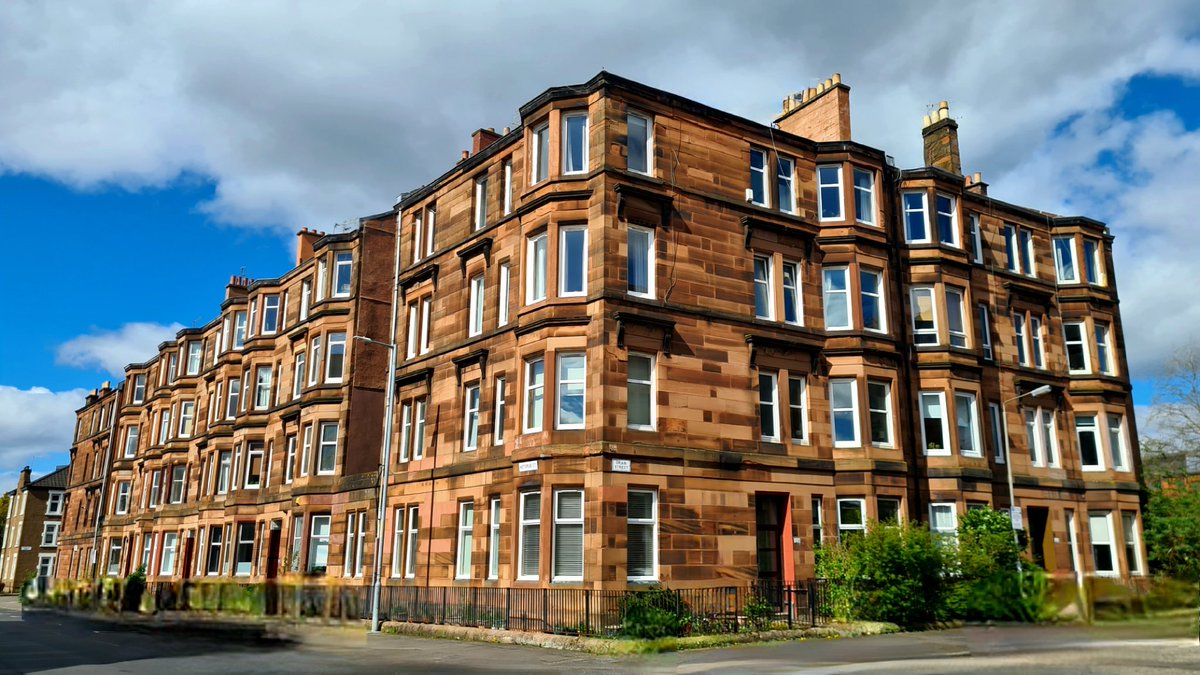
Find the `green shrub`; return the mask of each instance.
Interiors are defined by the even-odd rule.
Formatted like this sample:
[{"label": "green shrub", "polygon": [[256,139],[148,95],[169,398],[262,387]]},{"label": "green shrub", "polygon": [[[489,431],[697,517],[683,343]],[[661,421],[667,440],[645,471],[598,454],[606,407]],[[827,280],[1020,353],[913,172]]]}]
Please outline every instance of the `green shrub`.
[{"label": "green shrub", "polygon": [[1197,607],[1200,603],[1197,591],[1197,585],[1189,582],[1165,577],[1156,577],[1152,581],[1147,595],[1145,599],[1145,608],[1151,610],[1161,610]]},{"label": "green shrub", "polygon": [[144,565],[140,565],[136,570],[127,577],[125,581],[121,604],[121,611],[139,612],[141,605],[143,596],[146,589],[146,569]]},{"label": "green shrub", "polygon": [[743,610],[750,627],[756,630],[765,630],[770,627],[771,620],[776,613],[776,607],[771,601],[756,593],[749,596],[746,601]]},{"label": "green shrub", "polygon": [[819,549],[817,560],[817,575],[830,580],[829,595],[834,616],[846,620],[884,621],[898,624],[906,628],[924,627],[936,620],[943,587],[943,547],[922,524],[913,522],[904,525],[872,523],[865,534]]},{"label": "green shrub", "polygon": [[1043,571],[1028,561],[1023,562],[1021,573],[1016,570],[1024,544],[1016,541],[1008,512],[978,509],[963,514],[958,531],[958,545],[947,552],[948,581],[941,617],[969,620],[1044,621],[1054,616],[1048,580]]},{"label": "green shrub", "polygon": [[690,626],[690,609],[678,593],[667,589],[655,589],[627,595],[623,600],[621,610],[622,618],[621,635],[638,639],[656,639],[666,637],[678,637],[686,634]]}]

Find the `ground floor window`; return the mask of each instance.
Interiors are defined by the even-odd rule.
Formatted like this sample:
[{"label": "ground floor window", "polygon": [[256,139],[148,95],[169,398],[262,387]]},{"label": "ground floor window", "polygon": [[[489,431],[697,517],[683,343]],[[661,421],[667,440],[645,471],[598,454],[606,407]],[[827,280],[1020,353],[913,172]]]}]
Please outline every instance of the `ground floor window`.
[{"label": "ground floor window", "polygon": [[327,568],[328,560],[331,516],[327,515],[313,515],[311,521],[309,543],[309,556],[307,568],[311,574],[324,574]]},{"label": "ground floor window", "polygon": [[627,528],[627,575],[629,581],[657,581],[657,493],[651,490],[636,490],[630,489],[628,495]]},{"label": "ground floor window", "polygon": [[1093,560],[1096,572],[1101,575],[1114,576],[1118,574],[1115,551],[1112,518],[1111,512],[1089,512],[1089,532],[1091,540]]},{"label": "ground floor window", "polygon": [[237,528],[237,538],[235,562],[235,576],[249,576],[253,572],[255,537],[255,523],[238,523]]},{"label": "ground floor window", "polygon": [[850,536],[861,535],[865,530],[865,499],[854,498],[852,499],[838,499],[838,533],[839,541],[844,541]]}]

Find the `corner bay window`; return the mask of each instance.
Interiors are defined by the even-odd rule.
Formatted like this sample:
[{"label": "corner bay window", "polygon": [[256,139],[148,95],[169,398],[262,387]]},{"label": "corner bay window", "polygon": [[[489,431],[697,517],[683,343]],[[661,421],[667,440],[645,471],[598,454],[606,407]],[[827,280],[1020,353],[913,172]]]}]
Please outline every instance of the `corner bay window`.
[{"label": "corner bay window", "polygon": [[766,186],[766,176],[767,158],[766,151],[755,148],[750,148],[750,186],[749,191],[751,203],[760,206],[767,206]]},{"label": "corner bay window", "polygon": [[851,447],[859,445],[859,434],[857,381],[850,379],[830,380],[829,391],[834,445],[838,447]]},{"label": "corner bay window", "polygon": [[586,113],[570,113],[563,116],[563,129],[561,142],[562,150],[562,174],[568,174],[586,173],[588,166],[588,118]]},{"label": "corner bay window", "polygon": [[587,231],[586,226],[571,226],[560,228],[559,271],[559,295],[563,297],[586,295],[587,291]]},{"label": "corner bay window", "polygon": [[823,269],[823,291],[825,322],[826,330],[841,330],[853,328],[850,318],[849,287],[849,270],[843,266]]},{"label": "corner bay window", "polygon": [[949,435],[945,410],[945,394],[941,392],[920,392],[919,398],[922,421],[922,442],[926,454],[935,455],[945,455],[949,454],[947,443]]},{"label": "corner bay window", "polygon": [[543,123],[534,127],[532,133],[532,142],[531,163],[533,167],[531,184],[536,184],[548,179],[549,163],[549,128],[547,123]]},{"label": "corner bay window", "polygon": [[652,230],[630,225],[627,231],[627,286],[629,294],[640,297],[654,297],[654,234]]},{"label": "corner bay window", "polygon": [[651,160],[653,156],[652,137],[653,124],[650,118],[636,113],[628,113],[626,117],[627,125],[627,170],[648,175],[651,170]]},{"label": "corner bay window", "polygon": [[823,221],[843,220],[842,171],[842,167],[835,165],[817,166],[818,192],[818,207],[819,219]]},{"label": "corner bay window", "polygon": [[564,353],[557,356],[558,385],[557,390],[556,429],[582,429],[584,425],[586,365],[584,353]]}]

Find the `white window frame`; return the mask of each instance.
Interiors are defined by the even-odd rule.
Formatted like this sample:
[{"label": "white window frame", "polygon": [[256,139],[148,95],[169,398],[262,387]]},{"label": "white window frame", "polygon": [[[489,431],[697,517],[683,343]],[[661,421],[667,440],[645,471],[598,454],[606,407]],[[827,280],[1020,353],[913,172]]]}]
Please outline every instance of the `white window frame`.
[{"label": "white window frame", "polygon": [[392,547],[390,573],[391,578],[399,578],[403,576],[403,557],[406,527],[406,510],[404,506],[398,506],[393,509],[392,536],[391,547]]},{"label": "white window frame", "polygon": [[[927,244],[932,243],[931,226],[929,215],[928,192],[924,190],[918,191],[906,191],[902,193],[902,199],[903,225],[906,244]],[[924,230],[924,236],[919,238],[913,238],[909,228],[910,214],[920,213]],[[910,208],[907,198],[911,195],[919,195],[921,199],[920,209]]]},{"label": "white window frame", "polygon": [[406,400],[401,407],[400,451],[399,458],[399,462],[404,463],[409,461],[411,445],[410,439],[412,428],[412,424],[413,404]]},{"label": "white window frame", "polygon": [[[831,378],[828,383],[829,391],[831,434],[834,440],[834,447],[860,447],[862,438],[860,426],[859,402],[856,378]],[[838,440],[836,429],[836,416],[838,412],[849,413],[853,421],[854,437],[849,440]],[[850,408],[836,407],[834,403],[834,386],[848,383],[850,387],[850,399],[852,404]]]},{"label": "white window frame", "polygon": [[[929,518],[930,530],[936,538],[941,538],[948,542],[957,542],[957,537],[958,515],[956,502],[932,502],[929,507]],[[937,521],[937,513],[941,510],[947,510],[950,517],[950,524],[949,528],[940,528],[936,527]]]},{"label": "white window frame", "polygon": [[[584,561],[586,541],[586,503],[584,491],[580,489],[555,489],[552,513],[552,539],[551,582],[579,582],[583,580],[583,573],[586,566]],[[559,529],[565,526],[578,526],[580,541],[580,565],[579,574],[559,574],[557,570],[557,563],[563,537]],[[570,518],[560,515],[560,504],[564,496],[578,493],[580,513],[579,518]]]},{"label": "white window frame", "polygon": [[[196,340],[192,340],[187,342],[187,358],[185,366],[185,374],[189,376],[194,376],[199,374],[203,364],[203,342]],[[278,296],[274,296],[278,301]]]},{"label": "white window frame", "polygon": [[299,309],[299,320],[304,321],[308,319],[312,300],[312,281],[309,279],[304,279],[301,284],[301,301]]},{"label": "white window frame", "polygon": [[[559,227],[558,284],[558,291],[559,297],[579,297],[586,296],[588,291],[588,269],[589,235],[587,225],[572,225]],[[567,290],[568,277],[567,270],[572,261],[568,258],[568,248],[566,242],[568,235],[581,231],[583,237],[582,248],[582,260],[577,261],[580,266],[581,278],[581,288],[577,290]]]},{"label": "white window frame", "polygon": [[[630,352],[628,356],[627,367],[627,426],[632,429],[647,431],[653,431],[657,429],[656,400],[657,395],[656,378],[656,355],[651,354]],[[649,389],[648,400],[648,424],[636,424],[631,422],[629,390],[634,386],[645,387]],[[649,380],[636,379],[630,373],[630,365],[634,359],[643,359],[649,362]]]},{"label": "white window frame", "polygon": [[[315,572],[317,567],[324,568],[323,574],[329,574],[329,557],[331,541],[332,519],[331,514],[315,514],[310,517],[307,558],[305,568],[310,573]],[[318,523],[323,525],[324,534],[318,534],[319,530]]]},{"label": "white window frame", "polygon": [[[656,237],[653,229],[629,224],[627,228],[627,294],[636,297],[653,299],[655,295],[656,253]],[[635,261],[631,253],[632,249],[631,242],[635,236],[647,238],[645,261]],[[636,266],[643,268],[646,280],[646,291],[636,291],[631,288],[631,281],[632,275],[628,273]]]},{"label": "white window frame", "polygon": [[175,532],[167,532],[162,534],[162,542],[159,572],[160,576],[171,576],[174,572],[178,534]]},{"label": "white window frame", "polygon": [[[266,470],[266,457],[264,445],[260,442],[248,442],[247,446],[245,462],[243,464],[243,489],[258,489],[262,487],[265,478]],[[256,481],[251,482],[251,468],[256,457],[259,459],[259,472]]]},{"label": "white window frame", "polygon": [[[865,298],[870,297],[874,298],[878,308],[879,328],[866,325],[866,312],[862,309],[863,321],[863,329],[869,332],[881,334],[886,334],[888,328],[886,299],[884,291],[884,280],[882,271],[860,268],[860,281],[859,285],[860,301],[860,309],[865,307]],[[863,279],[872,275],[877,281],[877,291],[873,293],[867,291]]]},{"label": "white window frame", "polygon": [[980,332],[980,344],[983,356],[986,360],[990,361],[994,360],[994,354],[991,336],[989,308],[984,302],[977,305],[977,310]]},{"label": "white window frame", "polygon": [[[914,343],[920,346],[937,346],[941,345],[939,332],[940,324],[936,289],[932,286],[915,286],[910,288],[911,316],[911,328],[913,332]],[[928,294],[932,314],[933,324],[932,328],[918,328],[917,324],[918,318],[918,297],[922,294]],[[933,336],[933,341],[922,341],[923,336]]]},{"label": "white window frame", "polygon": [[[626,117],[627,131],[627,171],[643,175],[653,175],[654,169],[654,133],[653,118],[648,115],[628,110]],[[645,123],[645,137],[643,141],[646,164],[645,168],[636,168],[628,162],[629,152],[629,147],[632,147],[633,134],[630,130],[634,127],[630,121],[635,118],[641,120]]]},{"label": "white window frame", "polygon": [[[773,256],[756,255],[753,259],[754,270],[755,300],[755,318],[769,321],[774,320],[774,273]],[[758,303],[758,293],[760,289],[765,289],[765,308],[759,308]],[[765,278],[760,278],[759,269],[765,270]],[[765,313],[761,313],[761,309],[765,309]]]},{"label": "white window frame", "polygon": [[464,393],[463,450],[469,452],[478,449],[479,437],[481,393],[480,383],[476,382],[465,386]]},{"label": "white window frame", "polygon": [[[1080,463],[1082,471],[1105,471],[1105,450],[1099,430],[1099,416],[1095,413],[1073,415]],[[1086,463],[1083,453],[1083,437],[1086,433],[1091,435],[1096,457],[1095,463]],[[1084,425],[1080,423],[1089,417],[1091,421],[1090,425]]]},{"label": "white window frame", "polygon": [[485,173],[475,177],[474,182],[473,227],[473,231],[478,231],[484,229],[487,223],[488,177]]},{"label": "white window frame", "polygon": [[[798,206],[795,185],[795,169],[796,163],[794,159],[776,155],[776,195],[778,210],[784,213],[796,215]],[[789,207],[785,209],[785,196]]]},{"label": "white window frame", "polygon": [[262,411],[269,409],[270,405],[270,394],[272,382],[272,368],[268,365],[257,365],[255,368],[255,381],[253,397],[253,410]]},{"label": "white window frame", "polygon": [[[955,424],[956,440],[960,455],[973,458],[983,458],[982,439],[978,409],[978,396],[973,392],[957,390],[954,392],[955,412]],[[968,418],[967,419],[972,449],[968,451],[964,448],[960,420],[960,406],[967,405]]]},{"label": "white window frame", "polygon": [[[331,297],[338,298],[349,297],[352,293],[353,279],[352,272],[353,254],[349,251],[338,251],[334,253],[334,264],[333,285]],[[340,281],[342,274],[344,267],[348,289],[344,292],[339,292]]]},{"label": "white window frame", "polygon": [[[855,221],[868,225],[875,226],[877,221],[875,199],[876,172],[858,167],[853,167],[852,172],[853,189],[855,200]],[[869,178],[869,186],[865,187],[858,185],[857,177],[863,174]],[[867,219],[860,217],[859,211],[865,211]],[[866,208],[860,209],[859,205],[865,200]]]},{"label": "white window frame", "polygon": [[[950,286],[946,286],[945,291],[947,310],[947,327],[950,347],[970,348],[968,318],[966,293],[964,289]],[[956,310],[959,327],[957,331],[954,326],[954,320]]]},{"label": "white window frame", "polygon": [[50,516],[61,516],[63,513],[63,507],[65,500],[63,491],[51,491],[48,493],[47,506],[45,515]]},{"label": "white window frame", "polygon": [[[114,511],[116,515],[125,515],[129,512],[131,492],[131,485],[129,481],[120,481],[117,485],[115,505]],[[45,527],[52,525],[57,529],[58,523],[44,523],[43,535],[45,532]],[[47,544],[43,536],[43,545]]]},{"label": "white window frame", "polygon": [[239,311],[234,313],[234,325],[233,350],[239,350],[243,349],[247,334],[247,317],[245,311]]},{"label": "white window frame", "polygon": [[437,210],[436,204],[430,203],[424,210],[424,228],[425,232],[424,237],[425,256],[432,256],[435,251],[436,243],[435,239]]},{"label": "white window frame", "polygon": [[[809,411],[807,377],[802,374],[794,374],[788,376],[788,423],[791,442],[806,445],[809,441]],[[799,413],[799,425],[796,424],[795,416]]]},{"label": "white window frame", "polygon": [[[586,401],[587,379],[586,352],[558,352],[556,356],[556,382],[555,399],[556,403],[555,418],[555,428],[559,430],[573,430],[585,428],[587,417]],[[580,396],[582,403],[581,418],[578,423],[569,424],[563,422],[563,401],[564,391],[571,386],[578,386],[580,390]],[[578,358],[583,360],[583,366],[582,371],[584,377],[580,380],[565,380],[565,369],[562,362],[567,358]]]},{"label": "white window frame", "polygon": [[[781,440],[780,417],[779,413],[778,372],[760,370],[758,374],[759,394],[758,406],[760,422],[760,441],[777,443]],[[770,407],[770,422],[773,433],[768,434],[765,423],[767,419],[764,415],[764,407]],[[769,386],[764,392],[764,382]]]},{"label": "white window frame", "polygon": [[413,505],[408,507],[408,529],[405,544],[405,578],[412,579],[416,577],[417,555],[419,544],[420,511],[418,505]]},{"label": "white window frame", "polygon": [[[346,332],[333,332],[326,335],[325,384],[340,384],[344,381],[348,347]],[[333,370],[335,350],[340,351],[341,367],[335,375]]]},{"label": "white window frame", "polygon": [[1105,375],[1115,375],[1116,370],[1114,366],[1113,352],[1111,338],[1111,330],[1109,324],[1098,321],[1093,321],[1093,329],[1096,345],[1097,367],[1098,372]]},{"label": "white window frame", "polygon": [[[525,491],[520,493],[518,515],[518,540],[517,551],[518,555],[517,574],[517,581],[535,581],[540,578],[541,532],[540,522],[541,512],[540,491]],[[525,570],[527,561],[525,555],[525,543],[527,538],[532,538],[536,547],[536,557],[532,562],[534,573],[529,575]],[[526,503],[531,499],[537,501],[535,517],[527,517]]]},{"label": "white window frame", "polygon": [[309,352],[312,356],[309,363],[308,386],[315,386],[319,383],[323,358],[323,339],[321,335],[317,335],[311,339]]},{"label": "white window frame", "polygon": [[[524,386],[524,394],[522,398],[522,425],[523,433],[541,432],[545,425],[544,415],[545,401],[545,356],[539,356],[525,361]],[[541,364],[540,385],[534,382],[534,366]],[[536,425],[532,424],[534,416],[538,419]]]},{"label": "white window frame", "polygon": [[[843,176],[843,168],[841,164],[817,165],[816,170],[818,207],[817,205],[818,220],[824,222],[837,221],[845,220],[845,214]],[[837,194],[837,209],[836,214],[825,216],[825,201],[824,192],[826,188],[836,188]],[[831,170],[835,171],[836,182],[826,182],[826,171]]]},{"label": "white window frame", "polygon": [[140,426],[135,424],[126,427],[124,450],[124,458],[131,458],[135,457],[137,453],[140,430]]},{"label": "white window frame", "polygon": [[968,215],[968,224],[972,247],[971,253],[973,262],[979,264],[983,264],[983,249],[982,232],[980,226],[980,218],[978,214],[972,213]]},{"label": "white window frame", "polygon": [[548,285],[548,232],[542,232],[526,238],[526,283],[525,304],[530,305],[547,299]]},{"label": "white window frame", "polygon": [[[1141,576],[1145,574],[1142,558],[1140,537],[1138,524],[1139,520],[1137,511],[1122,510],[1118,513],[1121,521],[1123,543],[1127,570],[1131,576]],[[1131,548],[1133,553],[1132,560],[1129,555]]]},{"label": "white window frame", "polygon": [[1017,356],[1018,364],[1022,366],[1030,366],[1031,362],[1026,323],[1026,317],[1023,312],[1017,311],[1012,314],[1014,330],[1014,337],[1017,347]]},{"label": "white window frame", "polygon": [[[837,516],[838,526],[837,524],[839,542],[843,540],[843,534],[854,532],[860,532],[865,533],[866,529],[867,513],[865,498],[838,498],[836,505]],[[842,518],[842,504],[857,504],[860,516],[860,522],[856,523],[844,522]]]},{"label": "white window frame", "polygon": [[[1059,284],[1081,284],[1081,279],[1079,264],[1079,256],[1077,255],[1075,238],[1073,235],[1052,237],[1051,242],[1055,263],[1056,278]],[[1060,245],[1064,241],[1067,245],[1065,256],[1069,256],[1069,262],[1064,256],[1064,252]],[[1067,262],[1070,263],[1070,270],[1067,269]]]},{"label": "white window frame", "polygon": [[427,399],[423,397],[416,400],[414,411],[413,434],[413,448],[412,459],[417,460],[424,459]]},{"label": "white window frame", "polygon": [[502,327],[508,324],[509,320],[510,292],[510,266],[507,262],[501,264],[499,268],[499,280],[498,303],[497,326]]},{"label": "white window frame", "polygon": [[420,325],[419,348],[419,352],[422,356],[430,351],[430,342],[432,302],[431,296],[427,295],[421,299],[421,314]]},{"label": "white window frame", "polygon": [[[320,422],[316,462],[316,475],[332,475],[336,473],[338,451],[340,443],[340,427],[338,422]],[[326,440],[326,431],[329,427],[335,431],[333,440]],[[324,460],[327,452],[330,453],[330,468],[323,468]]]},{"label": "white window frame", "polygon": [[484,298],[484,275],[480,273],[471,277],[469,281],[469,303],[468,326],[468,337],[474,337],[479,335],[483,332]]},{"label": "white window frame", "polygon": [[1037,277],[1036,266],[1036,261],[1033,238],[1033,232],[1026,228],[1018,228],[1018,239],[1021,247],[1020,252],[1023,272],[1026,276],[1033,277]]},{"label": "white window frame", "polygon": [[[822,287],[824,314],[824,322],[826,331],[852,330],[854,325],[852,306],[850,299],[852,288],[848,266],[832,266],[822,268]],[[845,325],[830,325],[829,320],[829,311],[832,295],[841,295],[845,307],[846,321]],[[845,288],[840,290],[830,288],[828,283],[830,273],[841,273],[843,277]]]},{"label": "white window frame", "polygon": [[[1105,413],[1107,434],[1107,443],[1109,451],[1109,457],[1112,461],[1113,469],[1122,472],[1129,471],[1129,443],[1124,414]],[[1113,440],[1118,441],[1115,446]],[[1117,424],[1112,423],[1116,420]]]},{"label": "white window frame", "polygon": [[511,156],[504,160],[502,167],[503,184],[502,215],[508,216],[512,211],[514,186],[513,185],[513,169]]},{"label": "white window frame", "polygon": [[[804,326],[803,282],[801,277],[802,271],[801,263],[784,259],[782,266],[781,286],[782,290],[783,321],[791,325]],[[789,299],[794,309],[795,315],[794,319],[787,319],[787,308]],[[789,272],[791,277],[791,283],[788,282]]]},{"label": "white window frame", "polygon": [[[1069,374],[1090,374],[1092,370],[1090,361],[1089,346],[1086,339],[1086,321],[1063,321],[1063,328],[1064,350],[1066,356]],[[1083,357],[1083,368],[1073,368],[1071,364],[1070,351],[1073,345],[1077,346]],[[1068,332],[1068,327],[1076,327],[1078,331],[1078,340],[1072,340]]]},{"label": "white window frame", "polygon": [[659,532],[658,519],[658,495],[657,490],[649,489],[639,489],[629,488],[628,496],[635,494],[649,495],[650,501],[650,518],[644,518],[634,517],[628,508],[629,500],[627,496],[627,544],[626,549],[628,558],[629,545],[628,532],[629,526],[649,527],[651,531],[651,548],[649,555],[651,566],[650,573],[642,575],[629,574],[627,565],[627,582],[658,582],[659,567],[658,560],[658,536]]},{"label": "white window frame", "polygon": [[[1120,576],[1120,561],[1117,551],[1111,511],[1088,511],[1089,537],[1091,544],[1092,562],[1097,576],[1114,577]],[[1113,569],[1107,570],[1100,570],[1095,554],[1095,549],[1103,544],[1108,546]],[[1107,541],[1098,541],[1094,519],[1103,518],[1105,530],[1103,534],[1107,534]]]},{"label": "white window frame", "polygon": [[[873,429],[872,416],[878,414],[884,414],[886,422],[887,439],[883,441],[877,441],[873,438],[869,439],[873,447],[890,448],[895,448],[894,431],[894,422],[892,408],[892,387],[890,381],[868,379],[867,384],[868,394],[867,398],[868,420],[868,430]],[[883,386],[884,393],[885,408],[879,409],[872,407],[870,392],[872,386]]]},{"label": "white window frame", "polygon": [[1009,444],[1008,433],[1003,414],[999,403],[989,401],[988,406],[992,442],[994,447],[994,460],[996,464],[1004,464],[1007,460],[1008,448]]},{"label": "white window frame", "polygon": [[[1084,277],[1088,284],[1100,287],[1106,286],[1106,278],[1104,260],[1104,247],[1101,241],[1084,238],[1083,243],[1084,248],[1083,253],[1085,270]],[[1089,272],[1094,272],[1095,280]]]},{"label": "white window frame", "polygon": [[134,380],[133,398],[132,403],[135,404],[140,404],[144,403],[146,390],[146,376],[144,373],[135,375]]},{"label": "white window frame", "polygon": [[[921,424],[920,428],[921,432],[922,449],[926,456],[949,456],[951,452],[950,446],[951,441],[945,392],[940,390],[936,391],[926,390],[919,392],[918,401],[918,414]],[[925,402],[927,397],[936,397],[938,408],[940,412],[940,421],[942,433],[942,447],[930,449],[925,430],[926,410]],[[936,419],[932,417],[928,419]]]},{"label": "white window frame", "polygon": [[531,134],[531,151],[530,164],[533,170],[530,172],[532,177],[531,186],[542,182],[548,179],[550,166],[549,155],[549,125],[547,121],[533,127]]},{"label": "white window frame", "polygon": [[307,361],[306,351],[302,350],[297,352],[294,358],[294,363],[293,398],[299,398],[303,392],[304,386],[304,382],[307,371],[306,365]]},{"label": "white window frame", "polygon": [[499,580],[499,559],[501,543],[501,498],[492,496],[489,500],[489,526],[488,549],[488,567],[487,580]]},{"label": "white window frame", "polygon": [[1043,325],[1041,317],[1031,315],[1029,322],[1029,331],[1034,368],[1042,369],[1046,369],[1046,359],[1043,335]]},{"label": "white window frame", "polygon": [[503,445],[505,439],[504,437],[506,414],[506,377],[501,376],[494,378],[493,389],[493,395],[494,401],[493,410],[492,429],[493,445]]},{"label": "white window frame", "polygon": [[[938,244],[959,248],[961,247],[960,240],[959,227],[957,215],[957,200],[954,196],[939,192],[935,192],[935,197],[934,204],[936,215],[936,222],[938,233]],[[941,222],[943,217],[949,218],[950,236],[950,241],[943,240],[941,229]],[[941,199],[949,200],[949,212],[942,211],[940,201]]]},{"label": "white window frame", "polygon": [[284,484],[291,484],[295,476],[295,465],[297,457],[297,448],[298,440],[296,434],[289,434],[285,440],[286,448],[284,474]]},{"label": "white window frame", "polygon": [[[749,165],[750,179],[748,188],[750,197],[750,203],[759,206],[766,207],[770,199],[770,190],[767,179],[768,154],[766,150],[752,147],[750,149]],[[761,181],[762,189],[761,199],[754,194],[754,186],[756,173]],[[755,161],[756,156],[761,158],[761,167],[755,167]]]},{"label": "white window frame", "polygon": [[412,222],[412,263],[414,264],[420,261],[423,255],[422,237],[424,228],[423,223],[423,212],[417,209]]},{"label": "white window frame", "polygon": [[[277,294],[264,295],[263,302],[262,320],[261,335],[274,335],[279,331],[280,317],[280,296]],[[273,316],[273,318],[268,328],[268,319]]]},{"label": "white window frame", "polygon": [[459,502],[455,564],[455,580],[467,580],[472,578],[472,557],[474,541],[474,503],[470,501]]},{"label": "white window frame", "polygon": [[[587,111],[566,113],[562,115],[560,144],[561,148],[561,175],[582,175],[588,172],[590,164],[589,140],[590,124]],[[570,121],[583,118],[582,137],[582,154],[580,158],[580,168],[572,169],[569,164],[571,148],[570,129]]]},{"label": "white window frame", "polygon": [[310,423],[304,426],[302,435],[301,450],[300,477],[307,477],[312,467],[313,447],[313,443],[315,431],[315,425]]}]

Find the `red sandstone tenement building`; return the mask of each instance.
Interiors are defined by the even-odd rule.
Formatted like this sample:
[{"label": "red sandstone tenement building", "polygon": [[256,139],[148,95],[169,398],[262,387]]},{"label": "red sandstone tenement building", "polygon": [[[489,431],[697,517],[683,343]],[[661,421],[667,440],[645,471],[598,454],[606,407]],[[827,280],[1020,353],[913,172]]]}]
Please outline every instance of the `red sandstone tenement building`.
[{"label": "red sandstone tenement building", "polygon": [[[968,508],[1009,506],[1008,468],[1036,560],[1053,572],[1125,576],[1145,573],[1137,482],[1139,464],[1109,231],[1087,218],[1061,217],[992,199],[979,175],[963,176],[955,123],[944,104],[924,121],[925,168],[899,171],[881,151],[851,141],[848,88],[836,78],[788,100],[774,125],[764,125],[603,72],[583,85],[552,88],[520,108],[521,126],[502,134],[480,129],[462,160],[430,184],[404,195],[393,211],[362,219],[362,233],[318,240],[327,275],[302,299],[301,279],[323,278],[301,246],[301,266],[280,279],[233,287],[220,319],[165,346],[151,363],[132,367],[120,394],[102,390],[80,412],[81,420],[117,399],[115,456],[104,468],[74,472],[72,509],[105,498],[103,527],[84,517],[60,555],[60,577],[83,573],[69,547],[99,541],[102,573],[124,574],[142,559],[161,575],[263,579],[283,570],[368,581],[377,558],[387,585],[555,586],[609,588],[659,581],[678,587],[812,578],[815,547],[876,520],[911,517],[949,534]],[[393,441],[381,556],[375,553],[375,507],[386,349],[350,339],[356,334],[386,341],[395,231],[399,247],[397,363]],[[312,369],[312,353],[328,354],[331,332],[346,351],[341,382],[309,378],[297,394],[292,373]],[[212,417],[211,407],[239,376],[248,411]],[[336,300],[329,288],[341,248],[351,251],[352,292]],[[192,436],[153,434],[194,398]],[[260,338],[268,294],[283,295],[279,334]],[[94,467],[104,443],[82,434],[72,461]],[[212,349],[241,319],[249,316],[243,350]],[[335,459],[322,464],[324,428],[337,424]],[[133,406],[129,389],[144,372],[148,398]],[[191,341],[201,341],[199,372],[187,376]],[[142,425],[132,451],[124,429]]]}]

